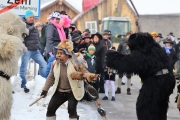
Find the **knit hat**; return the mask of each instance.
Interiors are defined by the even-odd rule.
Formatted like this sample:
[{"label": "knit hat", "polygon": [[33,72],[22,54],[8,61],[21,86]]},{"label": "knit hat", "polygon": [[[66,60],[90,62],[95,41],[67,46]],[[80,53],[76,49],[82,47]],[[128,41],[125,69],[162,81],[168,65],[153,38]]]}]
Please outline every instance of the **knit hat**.
[{"label": "knit hat", "polygon": [[25,18],[27,18],[31,16],[34,16],[34,13],[30,10],[28,9],[25,14]]},{"label": "knit hat", "polygon": [[95,52],[96,49],[94,45],[92,43],[88,48],[88,50],[94,50]]}]

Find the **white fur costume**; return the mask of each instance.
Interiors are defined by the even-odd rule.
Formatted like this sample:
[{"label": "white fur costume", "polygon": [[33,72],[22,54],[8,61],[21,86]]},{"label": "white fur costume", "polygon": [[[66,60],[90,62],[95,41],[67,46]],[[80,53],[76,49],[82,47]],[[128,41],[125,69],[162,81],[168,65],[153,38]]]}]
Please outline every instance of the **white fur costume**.
[{"label": "white fur costume", "polygon": [[[23,33],[28,34],[28,31],[25,24],[20,18],[20,17],[10,12],[7,12],[0,14],[0,71],[2,71],[8,75],[8,76],[12,76],[18,73],[18,61],[20,56],[26,51],[26,47],[24,46],[23,41],[22,35]],[[12,89],[11,85],[10,80],[7,80],[7,79],[0,76],[0,120],[9,120],[11,115],[12,99]]]}]

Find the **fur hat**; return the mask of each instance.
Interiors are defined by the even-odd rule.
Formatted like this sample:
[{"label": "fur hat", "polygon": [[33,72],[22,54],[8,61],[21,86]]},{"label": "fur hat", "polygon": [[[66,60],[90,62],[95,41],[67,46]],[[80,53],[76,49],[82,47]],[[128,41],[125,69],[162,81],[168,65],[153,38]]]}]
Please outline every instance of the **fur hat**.
[{"label": "fur hat", "polygon": [[96,49],[94,45],[92,43],[88,48],[88,52],[90,50],[94,50],[95,52]]},{"label": "fur hat", "polygon": [[59,43],[57,47],[54,48],[57,50],[62,50],[66,53],[64,54],[71,56],[71,52],[73,51],[73,46],[70,42],[66,41],[63,41]]}]

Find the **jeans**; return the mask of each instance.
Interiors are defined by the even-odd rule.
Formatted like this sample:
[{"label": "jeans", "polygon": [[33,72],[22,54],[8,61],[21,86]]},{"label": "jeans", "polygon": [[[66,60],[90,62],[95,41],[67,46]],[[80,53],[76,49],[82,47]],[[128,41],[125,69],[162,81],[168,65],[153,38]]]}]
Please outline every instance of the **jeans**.
[{"label": "jeans", "polygon": [[43,77],[45,78],[46,71],[47,65],[46,61],[44,59],[39,50],[33,51],[27,50],[29,51],[25,52],[21,59],[20,75],[21,79],[22,79],[21,88],[26,88],[26,76],[27,66],[30,59],[31,58],[37,63],[39,64],[39,74]]}]

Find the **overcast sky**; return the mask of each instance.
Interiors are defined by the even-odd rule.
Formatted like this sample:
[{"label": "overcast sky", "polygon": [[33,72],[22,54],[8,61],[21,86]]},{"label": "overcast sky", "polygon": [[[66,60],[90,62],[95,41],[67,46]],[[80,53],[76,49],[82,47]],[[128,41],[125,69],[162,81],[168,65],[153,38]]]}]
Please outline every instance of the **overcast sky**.
[{"label": "overcast sky", "polygon": [[[180,0],[132,0],[139,14],[158,14],[173,13],[180,13]],[[128,1],[130,0],[126,0]]]}]

